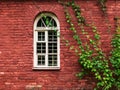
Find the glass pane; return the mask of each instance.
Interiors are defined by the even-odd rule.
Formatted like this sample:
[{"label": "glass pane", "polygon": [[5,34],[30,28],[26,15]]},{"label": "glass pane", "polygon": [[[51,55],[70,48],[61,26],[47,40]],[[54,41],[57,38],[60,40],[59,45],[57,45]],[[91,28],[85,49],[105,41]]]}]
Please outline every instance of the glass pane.
[{"label": "glass pane", "polygon": [[45,41],[45,32],[38,32],[38,41]]},{"label": "glass pane", "polygon": [[46,53],[46,44],[44,43],[37,43],[37,53]]},{"label": "glass pane", "polygon": [[53,30],[49,30],[51,31],[48,31],[48,41],[57,41],[57,32]]},{"label": "glass pane", "polygon": [[57,43],[48,43],[48,53],[57,53]]},{"label": "glass pane", "polygon": [[38,65],[45,65],[45,56],[43,55],[38,55]]},{"label": "glass pane", "polygon": [[57,27],[57,25],[54,19],[49,16],[44,15],[38,22],[37,25],[37,27]]},{"label": "glass pane", "polygon": [[57,66],[57,55],[48,55],[48,66]]},{"label": "glass pane", "polygon": [[40,19],[37,24],[37,27],[45,27],[43,22],[42,19]]}]

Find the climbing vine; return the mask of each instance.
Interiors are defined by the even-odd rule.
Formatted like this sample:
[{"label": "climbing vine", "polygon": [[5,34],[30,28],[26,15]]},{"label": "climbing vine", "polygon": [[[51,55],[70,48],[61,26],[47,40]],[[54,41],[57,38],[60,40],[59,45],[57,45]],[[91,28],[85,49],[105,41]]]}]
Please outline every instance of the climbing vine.
[{"label": "climbing vine", "polygon": [[106,13],[107,8],[106,5],[107,0],[98,0],[98,3],[103,13]]},{"label": "climbing vine", "polygon": [[118,88],[120,88],[120,26],[117,26],[116,33],[114,36],[113,41],[112,39],[112,43],[113,49],[111,53],[112,53],[112,57],[110,59],[111,65],[112,63],[114,77],[115,78],[114,85]]},{"label": "climbing vine", "polygon": [[[100,38],[101,38],[96,26],[93,24],[88,24],[87,25],[86,20],[84,17],[81,13],[81,8],[74,1],[68,2],[62,2],[62,4],[64,7],[65,14],[66,20],[70,27],[69,29],[73,32],[73,39],[77,42],[78,46],[78,48],[75,47],[77,46],[70,45],[70,41],[66,40],[66,45],[70,47],[71,50],[72,48],[75,52],[79,57],[79,58],[78,62],[80,63],[82,67],[82,71],[75,75],[78,76],[81,80],[85,75],[90,74],[94,75],[94,76],[97,81],[96,88],[95,86],[94,90],[108,90],[114,86],[117,88],[120,88],[120,52],[120,35],[118,34],[115,35],[112,41],[113,49],[111,53],[112,53],[112,56],[110,58],[110,62],[109,61],[109,60],[105,54],[102,50],[100,46],[101,46]],[[98,0],[103,12],[107,11],[106,10],[106,5],[107,0]],[[76,17],[77,21],[77,27],[73,22],[72,17],[68,9],[70,7],[71,7],[75,14],[74,16]],[[86,43],[83,43],[83,42],[80,35],[79,34],[77,28],[78,30],[78,26],[84,36],[86,36]],[[93,37],[90,37],[87,30],[86,31],[85,27],[91,28],[93,33]],[[117,32],[120,31],[120,27],[117,27]],[[111,69],[111,65],[109,64],[112,64],[112,68]]]}]

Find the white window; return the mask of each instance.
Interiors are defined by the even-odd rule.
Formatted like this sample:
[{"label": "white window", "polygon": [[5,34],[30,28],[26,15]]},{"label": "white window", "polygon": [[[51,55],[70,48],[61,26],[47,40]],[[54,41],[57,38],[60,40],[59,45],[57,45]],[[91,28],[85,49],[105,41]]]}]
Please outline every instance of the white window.
[{"label": "white window", "polygon": [[35,20],[34,25],[34,62],[33,69],[49,69],[47,70],[51,69],[53,70],[56,69],[60,69],[60,40],[59,36],[60,30],[59,22],[56,16],[50,13],[44,13],[40,14]]}]

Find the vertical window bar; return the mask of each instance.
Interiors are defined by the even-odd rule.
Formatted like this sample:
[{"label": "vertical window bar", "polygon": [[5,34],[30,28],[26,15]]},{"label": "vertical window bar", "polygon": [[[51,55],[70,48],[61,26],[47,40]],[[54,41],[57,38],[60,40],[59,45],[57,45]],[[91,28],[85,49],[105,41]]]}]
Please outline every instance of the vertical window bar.
[{"label": "vertical window bar", "polygon": [[56,59],[57,57],[56,66],[60,65],[59,64],[59,45],[58,40],[59,42],[58,35],[58,31],[56,32],[56,36],[57,46],[56,44],[57,48],[57,54]]},{"label": "vertical window bar", "polygon": [[48,31],[45,31],[45,36],[46,48],[46,53],[45,58],[46,56],[45,63],[46,61],[45,65],[48,66],[47,57],[48,59]]}]

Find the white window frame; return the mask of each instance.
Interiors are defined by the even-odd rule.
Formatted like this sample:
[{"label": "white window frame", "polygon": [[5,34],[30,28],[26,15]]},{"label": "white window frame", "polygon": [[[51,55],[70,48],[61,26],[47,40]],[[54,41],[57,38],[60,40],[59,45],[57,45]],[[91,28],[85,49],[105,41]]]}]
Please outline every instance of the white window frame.
[{"label": "white window frame", "polygon": [[[34,37],[33,35],[34,41],[33,39],[34,43],[33,41],[34,46],[33,44],[34,48],[33,46],[34,50],[34,55],[33,53],[34,57],[33,64],[33,69],[44,70],[59,70],[60,68],[60,37],[57,37],[57,66],[48,66],[48,62],[47,64],[48,60],[48,56],[47,58],[48,55],[44,56],[46,57],[45,62],[46,60],[46,64],[43,66],[37,65],[38,60],[37,59],[38,55],[37,57],[37,51],[36,53],[37,49],[37,44],[36,43],[38,38],[37,35],[40,30],[40,33],[43,29],[45,32],[45,38],[46,36],[45,41],[46,42],[48,43],[48,36],[46,32],[48,32],[48,30],[56,30],[54,29],[59,30],[57,32],[59,35],[60,31],[60,26],[59,22],[57,18],[54,14],[48,13],[43,13],[43,15],[45,15],[50,17],[54,19],[57,25],[57,27],[56,28],[42,27],[37,27],[37,24],[40,19],[42,16],[42,14],[39,15],[37,16],[34,22],[34,32],[33,30],[34,34]],[[45,44],[47,45],[49,44]],[[45,46],[47,47],[49,46]],[[46,51],[48,51],[47,49]]]}]

